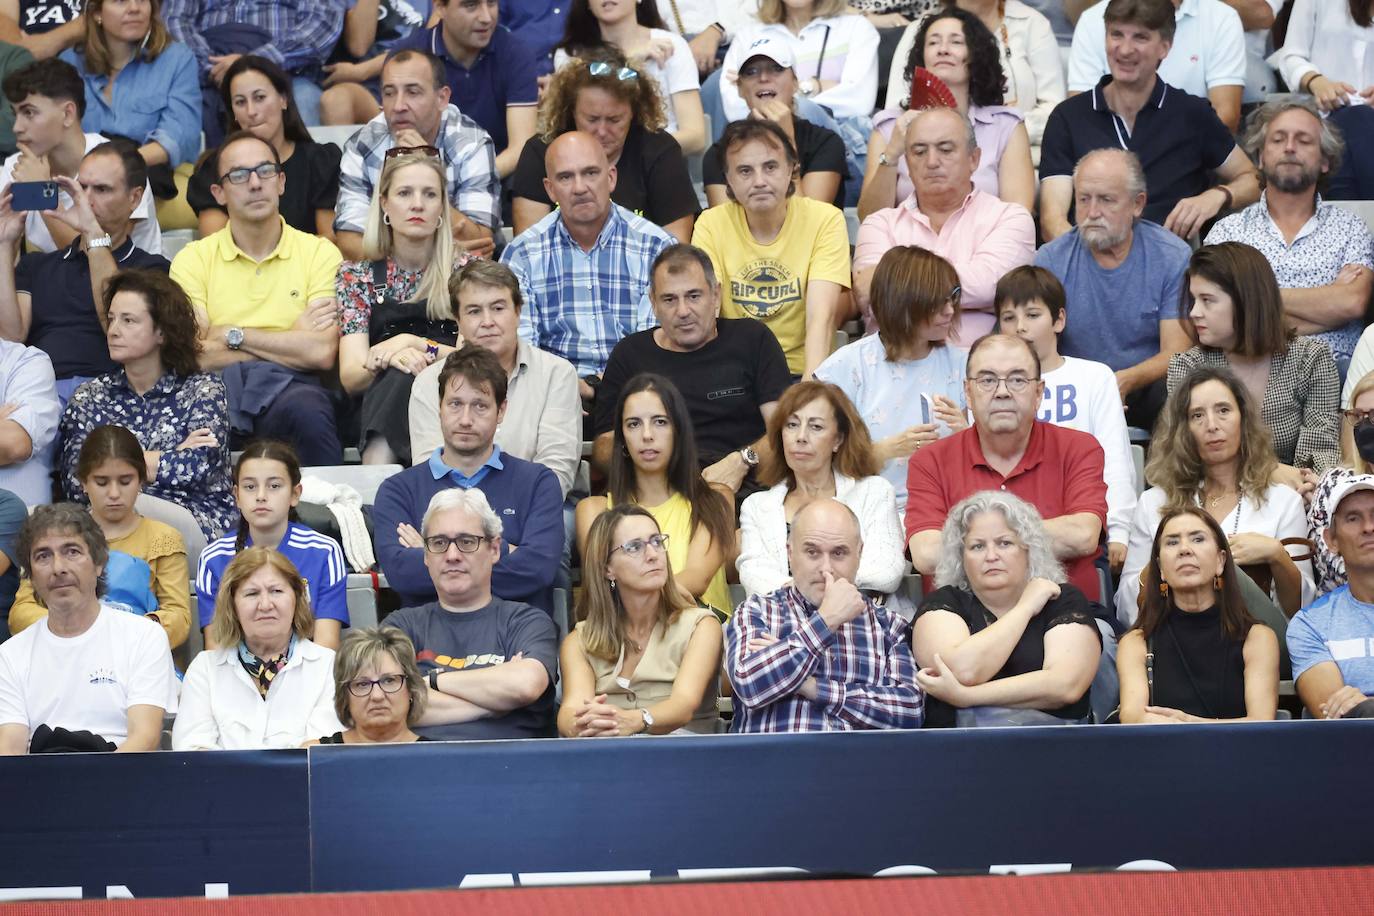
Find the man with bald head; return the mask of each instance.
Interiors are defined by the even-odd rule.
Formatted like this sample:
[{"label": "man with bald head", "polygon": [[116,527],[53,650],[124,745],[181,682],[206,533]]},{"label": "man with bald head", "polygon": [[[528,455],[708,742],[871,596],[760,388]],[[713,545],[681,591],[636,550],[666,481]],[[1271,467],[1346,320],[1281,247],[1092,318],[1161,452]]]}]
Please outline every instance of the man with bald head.
[{"label": "man with bald head", "polygon": [[727,631],[727,668],[734,691],[735,710],[732,731],[746,733],[829,731],[921,727],[924,695],[916,685],[916,667],[909,647],[909,625],[902,617],[875,603],[853,585],[863,547],[857,518],[849,507],[833,499],[819,499],[803,507],[794,517],[788,539],[788,554],[793,582],[772,593],[752,596],[736,610]]},{"label": "man with bald head", "polygon": [[[1068,321],[1060,338],[1060,352],[1067,356],[1091,359],[1108,364],[1114,371],[1130,425],[1151,429],[1166,395],[1164,382],[1169,356],[1192,345],[1182,324],[1179,307],[1181,287],[1191,254],[1189,245],[1173,233],[1141,217],[1147,205],[1146,175],[1135,153],[1120,149],[1102,149],[1087,153],[1077,163],[1072,176],[1078,226],[1039,249],[1034,263],[1053,272],[1065,287]],[[1124,291],[1129,294],[1128,308],[1121,298]]]},{"label": "man with bald head", "polygon": [[676,240],[664,230],[610,200],[617,176],[596,138],[576,130],[559,136],[547,149],[544,187],[557,208],[515,238],[500,258],[517,276],[525,304],[520,316],[519,337],[574,364],[584,405],[589,408],[612,347],[626,335],[652,327],[654,316],[649,295],[651,266],[658,253]]},{"label": "man with bald head", "polygon": [[879,210],[864,220],[859,230],[854,258],[854,290],[870,330],[875,327],[867,301],[872,275],[883,254],[895,246],[916,245],[941,255],[954,266],[960,278],[962,317],[959,339],[966,345],[994,328],[994,295],[997,282],[1010,269],[1031,263],[1035,249],[1035,229],[1030,213],[1018,204],[1002,202],[997,196],[975,189],[971,179],[982,157],[969,122],[954,109],[940,108],[921,111],[907,127],[905,158],[914,187],[913,194],[893,208]]},{"label": "man with bald head", "polygon": [[913,567],[924,576],[931,577],[940,558],[941,531],[950,509],[967,496],[982,490],[1006,490],[1034,505],[1043,517],[1056,556],[1063,564],[1071,582],[1091,598],[1100,596],[1101,589],[1094,563],[1100,553],[1107,508],[1103,449],[1092,435],[1036,419],[1043,395],[1040,361],[1030,343],[1018,337],[997,334],[978,339],[968,354],[964,392],[975,421],[969,429],[919,447],[909,461],[906,529]]}]

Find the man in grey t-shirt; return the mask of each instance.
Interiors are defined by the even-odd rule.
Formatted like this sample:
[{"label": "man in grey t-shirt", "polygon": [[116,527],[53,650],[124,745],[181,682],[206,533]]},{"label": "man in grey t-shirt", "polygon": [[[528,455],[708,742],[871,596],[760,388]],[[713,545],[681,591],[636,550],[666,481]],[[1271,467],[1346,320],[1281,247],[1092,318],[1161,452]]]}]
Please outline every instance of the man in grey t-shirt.
[{"label": "man in grey t-shirt", "polygon": [[528,605],[492,597],[491,570],[501,552],[501,523],[480,489],[451,488],[437,493],[428,505],[415,546],[423,546],[425,562],[439,598],[436,602],[395,612],[383,621],[404,631],[414,643],[420,668],[428,677],[428,704],[416,732],[433,740],[554,737],[557,632],[547,613]]}]

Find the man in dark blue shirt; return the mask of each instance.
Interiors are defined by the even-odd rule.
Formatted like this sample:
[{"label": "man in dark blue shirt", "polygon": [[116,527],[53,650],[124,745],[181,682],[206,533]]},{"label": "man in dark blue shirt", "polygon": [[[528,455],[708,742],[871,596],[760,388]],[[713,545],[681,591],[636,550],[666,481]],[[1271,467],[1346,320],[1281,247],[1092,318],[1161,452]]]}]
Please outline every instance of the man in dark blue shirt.
[{"label": "man in dark blue shirt", "polygon": [[495,147],[498,174],[504,179],[514,170],[525,143],[535,133],[538,95],[536,54],[522,37],[498,22],[498,0],[434,0],[441,21],[432,28],[415,31],[396,46],[425,51],[443,61],[451,102],[490,134]]}]

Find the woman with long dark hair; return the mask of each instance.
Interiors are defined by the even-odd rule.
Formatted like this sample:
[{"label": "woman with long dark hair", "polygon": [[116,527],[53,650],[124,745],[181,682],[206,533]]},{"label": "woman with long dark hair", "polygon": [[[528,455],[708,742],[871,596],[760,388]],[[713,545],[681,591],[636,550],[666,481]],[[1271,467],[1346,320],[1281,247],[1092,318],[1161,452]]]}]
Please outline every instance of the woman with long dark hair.
[{"label": "woman with long dark hair", "polygon": [[1225,533],[1213,517],[1196,506],[1168,510],[1161,519],[1142,580],[1143,597],[1136,625],[1121,638],[1116,659],[1120,685],[1120,720],[1124,723],[1160,724],[1181,722],[1273,720],[1277,709],[1280,652],[1277,636],[1247,610]]},{"label": "woman with long dark hair", "polygon": [[605,497],[585,497],[575,509],[579,550],[585,549],[593,522],[606,510],[629,503],[642,506],[653,516],[668,539],[668,557],[684,599],[701,602],[727,617],[732,610],[722,566],[734,550],[734,521],[729,500],[705,482],[700,473],[691,418],[680,393],[668,379],[645,372],[627,381],[617,406],[608,488]]}]

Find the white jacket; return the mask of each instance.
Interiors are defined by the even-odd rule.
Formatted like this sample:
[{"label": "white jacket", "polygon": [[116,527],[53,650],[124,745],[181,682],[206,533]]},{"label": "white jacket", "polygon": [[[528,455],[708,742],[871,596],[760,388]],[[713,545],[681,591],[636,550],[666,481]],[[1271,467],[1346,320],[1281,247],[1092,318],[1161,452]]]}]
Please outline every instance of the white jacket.
[{"label": "white jacket", "polygon": [[331,735],[343,729],[334,710],[334,651],[304,639],[298,639],[294,653],[283,670],[274,678],[265,701],[239,659],[237,647],[203,651],[190,665],[183,682],[180,707],[173,726],[173,750],[299,748],[304,741]]},{"label": "white jacket", "polygon": [[[886,594],[896,592],[905,571],[904,544],[901,523],[897,515],[895,495],[889,482],[879,475],[855,480],[836,472],[835,476],[836,498],[853,510],[860,521],[863,545],[856,587]],[[769,593],[779,588],[792,577],[787,555],[787,529],[784,505],[789,486],[784,482],[747,498],[741,506],[741,550],[736,563],[742,585],[749,595]]]}]

